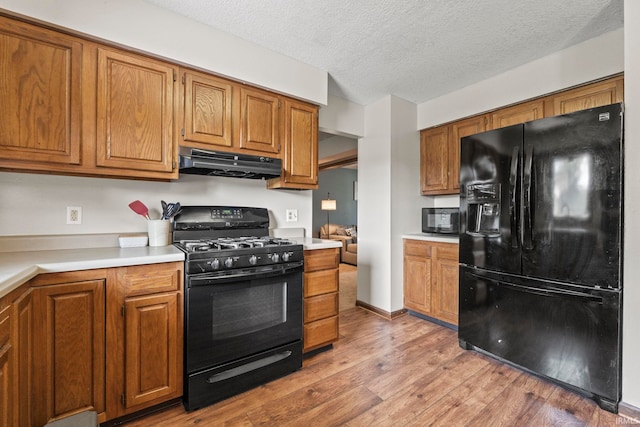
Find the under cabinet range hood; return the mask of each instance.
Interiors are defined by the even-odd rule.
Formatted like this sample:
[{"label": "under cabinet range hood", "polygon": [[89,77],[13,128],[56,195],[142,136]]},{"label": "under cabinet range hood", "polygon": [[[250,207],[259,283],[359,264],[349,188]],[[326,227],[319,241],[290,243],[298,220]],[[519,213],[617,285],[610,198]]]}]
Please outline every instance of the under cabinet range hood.
[{"label": "under cabinet range hood", "polygon": [[197,149],[185,147],[180,147],[180,173],[251,179],[268,179],[281,176],[282,168],[282,163],[281,159],[250,155],[229,153]]}]

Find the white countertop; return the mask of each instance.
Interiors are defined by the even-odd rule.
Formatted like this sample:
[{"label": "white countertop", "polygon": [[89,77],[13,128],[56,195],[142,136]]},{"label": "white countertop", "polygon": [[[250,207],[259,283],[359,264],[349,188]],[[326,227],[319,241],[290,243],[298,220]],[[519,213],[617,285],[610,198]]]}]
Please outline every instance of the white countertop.
[{"label": "white countertop", "polygon": [[39,274],[54,272],[62,272],[126,266],[178,261],[184,261],[184,253],[172,245],[159,247],[139,247],[131,248],[109,247],[34,251],[12,252],[0,253],[0,298],[22,284]]},{"label": "white countertop", "polygon": [[440,234],[422,233],[415,233],[411,234],[407,234],[402,236],[403,239],[423,240],[428,241],[459,244],[459,239],[458,235],[452,235],[454,236]]},{"label": "white countertop", "polygon": [[338,248],[342,247],[342,241],[323,239],[316,238],[298,237],[288,237],[289,240],[295,241],[299,244],[303,245],[304,250],[311,250],[333,248]]}]

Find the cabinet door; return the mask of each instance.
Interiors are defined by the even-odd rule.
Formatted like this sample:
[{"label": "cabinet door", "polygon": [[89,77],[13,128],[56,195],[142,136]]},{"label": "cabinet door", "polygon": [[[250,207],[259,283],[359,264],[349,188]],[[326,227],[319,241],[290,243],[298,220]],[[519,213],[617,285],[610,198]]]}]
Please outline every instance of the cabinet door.
[{"label": "cabinet door", "polygon": [[431,302],[432,298],[431,293],[431,259],[410,255],[404,255],[404,304],[406,308],[419,312],[426,315],[431,315]]},{"label": "cabinet door", "polygon": [[436,247],[435,264],[435,276],[432,284],[433,288],[434,302],[432,309],[432,316],[452,324],[458,325],[458,306],[459,282],[458,245],[440,245]]},{"label": "cabinet door", "polygon": [[[2,104],[0,108],[0,159],[75,165],[80,163],[81,113],[82,100],[81,96],[82,44],[78,39],[6,18],[0,16],[0,69],[2,73],[0,80],[0,97]],[[13,167],[21,167],[12,163],[7,165]]]},{"label": "cabinet door", "polygon": [[441,126],[436,128],[425,130],[421,132],[421,186],[422,194],[426,195],[435,194],[446,194],[449,190],[449,154],[450,146],[449,142],[450,136],[450,130],[449,126]]},{"label": "cabinet door", "polygon": [[449,194],[459,194],[460,161],[460,141],[463,137],[479,133],[485,131],[487,120],[486,116],[482,115],[459,121],[451,125],[451,138],[449,146]]},{"label": "cabinet door", "polygon": [[10,307],[6,307],[4,310],[0,311],[0,427],[8,427],[19,424],[14,423],[13,414],[15,399],[13,392],[13,360],[13,349],[11,339],[11,328]]},{"label": "cabinet door", "polygon": [[240,91],[241,105],[241,118],[240,139],[239,144],[240,148],[266,153],[273,157],[279,157],[280,145],[279,97],[273,94],[245,87],[242,87]]},{"label": "cabinet door", "polygon": [[34,358],[33,331],[34,331],[34,316],[32,292],[29,290],[12,303],[13,308],[12,315],[15,320],[13,326],[14,342],[15,346],[14,359],[15,374],[14,393],[18,404],[14,406],[15,413],[13,418],[16,420],[15,425],[21,425],[28,426],[33,425],[32,418],[32,377]]},{"label": "cabinet door", "polygon": [[498,110],[491,114],[491,129],[496,129],[539,119],[545,117],[544,112],[544,101],[540,99],[531,102],[527,102],[510,107]]},{"label": "cabinet door", "polygon": [[34,395],[33,424],[42,425],[84,410],[96,411],[101,417],[105,407],[105,291],[104,280],[88,281],[45,286],[33,290],[35,322],[34,327],[34,342],[40,343],[34,355],[33,389]]},{"label": "cabinet door", "polygon": [[190,72],[186,72],[183,77],[184,87],[184,112],[183,135],[184,141],[201,143],[216,147],[231,147],[233,142],[232,129],[232,111],[233,87],[230,82],[210,76]]},{"label": "cabinet door", "polygon": [[125,405],[128,413],[140,408],[135,407],[157,399],[167,400],[182,395],[182,382],[181,358],[182,346],[178,317],[182,312],[179,308],[181,300],[179,293],[168,293],[127,299],[125,303]]},{"label": "cabinet door", "polygon": [[134,55],[98,48],[97,100],[97,145],[96,164],[103,167],[171,173],[174,167],[174,142],[172,128],[173,123],[174,77],[177,73],[177,68],[165,63]]},{"label": "cabinet door", "polygon": [[318,112],[317,107],[285,98],[283,114],[284,118],[284,150],[283,173],[282,177],[272,180],[278,182],[280,188],[316,189],[318,185]]},{"label": "cabinet door", "polygon": [[573,89],[551,96],[549,116],[560,115],[619,102],[623,102],[624,92],[623,76],[615,78]]}]

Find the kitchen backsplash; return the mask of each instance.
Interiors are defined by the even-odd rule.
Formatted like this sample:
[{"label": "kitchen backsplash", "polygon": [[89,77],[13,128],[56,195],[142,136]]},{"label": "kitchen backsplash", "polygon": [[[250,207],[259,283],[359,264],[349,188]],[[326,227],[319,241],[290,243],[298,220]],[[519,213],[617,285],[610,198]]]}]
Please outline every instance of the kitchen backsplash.
[{"label": "kitchen backsplash", "polygon": [[[140,200],[149,207],[151,218],[159,218],[161,207],[160,200],[179,202],[183,205],[227,205],[263,207],[269,209],[271,228],[302,227],[310,231],[312,216],[312,192],[308,191],[267,190],[263,180],[245,180],[230,178],[216,178],[201,176],[183,176],[178,181],[158,182],[18,173],[0,172],[0,196],[4,202],[0,206],[0,236],[45,235],[90,234],[136,232],[146,232],[146,220],[132,211],[127,205],[134,200]],[[66,225],[67,207],[82,207],[82,223],[78,225]],[[298,213],[298,222],[286,222],[286,209],[296,209]]]}]

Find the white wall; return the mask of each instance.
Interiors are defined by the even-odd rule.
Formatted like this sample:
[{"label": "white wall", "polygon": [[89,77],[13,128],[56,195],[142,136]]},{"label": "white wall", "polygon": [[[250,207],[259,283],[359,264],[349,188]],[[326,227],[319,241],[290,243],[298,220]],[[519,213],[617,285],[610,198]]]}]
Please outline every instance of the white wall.
[{"label": "white wall", "polygon": [[625,22],[624,32],[625,72],[625,208],[624,235],[624,276],[623,305],[623,385],[622,397],[623,401],[640,409],[640,341],[640,334],[637,327],[640,323],[640,268],[638,261],[640,257],[640,222],[640,198],[637,198],[637,193],[640,188],[640,169],[638,165],[640,160],[640,95],[640,28],[637,24],[640,20],[640,3],[635,0],[625,0],[624,6]]},{"label": "white wall", "polygon": [[320,131],[351,137],[360,137],[364,135],[364,107],[358,104],[333,96],[329,96],[327,105],[320,108],[319,115],[319,127]]},{"label": "white wall", "polygon": [[327,104],[328,77],[327,72],[207,26],[141,0],[0,0],[0,7],[15,12],[149,52],[224,75],[320,104]]},{"label": "white wall", "polygon": [[359,140],[358,149],[359,157],[358,182],[358,270],[357,299],[386,311],[391,311],[391,249],[390,245],[391,225],[391,165],[390,161],[391,151],[391,98],[389,96],[365,108],[364,137]]},{"label": "white wall", "polygon": [[391,97],[391,140],[391,192],[390,196],[391,216],[391,233],[390,237],[391,257],[391,299],[390,312],[403,309],[403,246],[402,235],[421,231],[421,208],[426,206],[426,198],[421,196],[420,173],[420,136],[416,130],[416,105],[412,103],[396,97]]},{"label": "white wall", "polygon": [[521,66],[499,75],[419,105],[418,110],[418,129],[422,129],[518,102],[563,89],[620,72],[624,71],[624,29],[618,29],[569,48]]},{"label": "white wall", "polygon": [[[266,190],[264,180],[254,180],[185,175],[175,182],[155,182],[79,177],[0,172],[0,198],[5,202],[0,204],[0,236],[80,234],[138,232],[146,232],[146,224],[144,219],[129,209],[128,204],[138,198],[152,210],[152,215],[159,216],[161,199],[170,202],[179,202],[184,205],[225,205],[266,207],[270,210],[271,227],[304,227],[308,236],[311,232],[312,205],[311,200],[312,194],[310,190],[300,191]],[[66,225],[66,206],[78,206],[83,208],[82,225]],[[287,208],[298,209],[299,222],[286,222]]]}]

